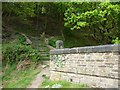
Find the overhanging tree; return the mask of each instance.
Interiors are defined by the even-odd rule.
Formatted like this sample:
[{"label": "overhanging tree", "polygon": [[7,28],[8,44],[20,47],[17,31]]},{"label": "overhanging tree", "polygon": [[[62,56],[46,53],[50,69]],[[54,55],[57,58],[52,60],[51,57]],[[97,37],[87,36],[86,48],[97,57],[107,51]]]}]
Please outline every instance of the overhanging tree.
[{"label": "overhanging tree", "polygon": [[113,37],[114,37],[118,36],[118,32],[119,32],[117,23],[118,19],[118,16],[120,12],[120,6],[117,4],[106,2],[83,2],[79,3],[72,3],[71,7],[66,10],[65,15],[65,26],[70,28],[72,30],[85,30],[86,33],[86,29],[90,34],[87,35],[89,35],[95,39],[98,43],[106,44],[107,43],[111,43]]}]

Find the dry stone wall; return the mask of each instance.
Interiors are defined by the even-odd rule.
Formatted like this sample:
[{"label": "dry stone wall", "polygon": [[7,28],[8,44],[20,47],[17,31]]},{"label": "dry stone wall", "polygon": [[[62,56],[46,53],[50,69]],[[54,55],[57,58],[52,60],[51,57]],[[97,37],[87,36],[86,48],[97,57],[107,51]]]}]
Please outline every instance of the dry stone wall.
[{"label": "dry stone wall", "polygon": [[86,47],[70,48],[61,49],[51,50],[50,53],[50,70],[51,74],[50,79],[53,80],[65,80],[76,83],[82,83],[86,84],[91,87],[106,88],[118,88],[119,84],[120,77],[118,72],[120,71],[119,67],[120,57],[120,45],[118,44],[113,44],[115,45],[111,45],[93,46]]}]

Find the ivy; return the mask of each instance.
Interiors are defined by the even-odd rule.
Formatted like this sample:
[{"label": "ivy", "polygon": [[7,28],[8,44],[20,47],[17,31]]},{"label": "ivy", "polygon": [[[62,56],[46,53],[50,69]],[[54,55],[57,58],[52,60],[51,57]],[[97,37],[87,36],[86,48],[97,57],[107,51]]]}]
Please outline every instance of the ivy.
[{"label": "ivy", "polygon": [[64,62],[63,57],[60,55],[55,55],[53,56],[53,60],[55,67],[55,68],[60,67],[61,68],[65,65]]}]

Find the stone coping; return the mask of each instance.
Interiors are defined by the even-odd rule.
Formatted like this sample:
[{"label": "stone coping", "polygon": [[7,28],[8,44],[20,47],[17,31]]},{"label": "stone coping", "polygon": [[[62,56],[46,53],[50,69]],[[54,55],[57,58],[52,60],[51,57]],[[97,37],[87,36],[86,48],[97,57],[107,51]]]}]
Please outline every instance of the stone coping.
[{"label": "stone coping", "polygon": [[92,46],[80,47],[72,48],[68,48],[60,49],[50,50],[50,54],[67,54],[80,53],[89,53],[102,52],[100,53],[105,52],[120,52],[120,44],[108,44],[110,45],[106,45]]}]

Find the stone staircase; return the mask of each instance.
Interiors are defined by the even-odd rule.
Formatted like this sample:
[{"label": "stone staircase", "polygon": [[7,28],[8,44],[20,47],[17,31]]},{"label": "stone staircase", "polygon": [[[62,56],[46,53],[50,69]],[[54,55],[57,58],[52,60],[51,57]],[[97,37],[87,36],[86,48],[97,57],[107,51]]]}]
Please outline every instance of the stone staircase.
[{"label": "stone staircase", "polygon": [[47,46],[45,42],[44,38],[40,37],[41,38],[35,37],[30,37],[30,39],[32,42],[32,46],[35,48],[40,51],[42,60],[49,60],[49,50],[50,50]]}]

